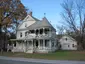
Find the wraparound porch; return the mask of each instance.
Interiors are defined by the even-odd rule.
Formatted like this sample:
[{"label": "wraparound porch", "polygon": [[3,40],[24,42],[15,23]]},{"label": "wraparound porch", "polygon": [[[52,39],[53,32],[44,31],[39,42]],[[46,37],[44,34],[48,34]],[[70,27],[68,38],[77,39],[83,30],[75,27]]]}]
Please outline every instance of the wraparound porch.
[{"label": "wraparound porch", "polygon": [[[19,52],[32,53],[38,53],[36,52],[41,53],[47,53],[52,51],[52,48],[54,48],[54,46],[55,43],[50,40],[46,39],[37,39],[39,40],[35,39],[31,39],[33,40],[16,40],[16,46],[13,46],[13,48],[12,52]],[[13,41],[12,40],[12,42],[13,42]],[[53,43],[54,43],[54,44],[53,44]]]}]

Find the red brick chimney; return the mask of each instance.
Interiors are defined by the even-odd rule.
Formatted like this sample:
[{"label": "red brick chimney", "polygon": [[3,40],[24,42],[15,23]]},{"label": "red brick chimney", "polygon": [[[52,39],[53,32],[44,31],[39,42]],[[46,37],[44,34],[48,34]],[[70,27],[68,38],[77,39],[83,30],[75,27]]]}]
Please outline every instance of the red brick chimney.
[{"label": "red brick chimney", "polygon": [[28,14],[31,16],[32,16],[32,11]]}]

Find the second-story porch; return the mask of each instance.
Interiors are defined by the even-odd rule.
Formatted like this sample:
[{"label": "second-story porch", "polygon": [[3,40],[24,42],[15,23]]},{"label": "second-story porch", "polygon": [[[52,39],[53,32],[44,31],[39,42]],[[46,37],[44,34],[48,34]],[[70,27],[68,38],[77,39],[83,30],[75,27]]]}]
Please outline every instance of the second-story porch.
[{"label": "second-story porch", "polygon": [[37,29],[29,30],[25,32],[25,37],[27,38],[31,38],[29,37],[33,38],[37,38],[40,39],[47,38],[51,37],[56,36],[56,32],[54,30],[53,32],[51,28],[40,28],[42,29]]}]

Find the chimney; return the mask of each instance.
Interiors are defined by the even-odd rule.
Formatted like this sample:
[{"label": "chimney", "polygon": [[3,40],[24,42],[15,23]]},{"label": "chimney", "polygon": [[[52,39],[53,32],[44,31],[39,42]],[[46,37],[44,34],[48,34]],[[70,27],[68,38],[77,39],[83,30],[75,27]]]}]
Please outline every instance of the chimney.
[{"label": "chimney", "polygon": [[28,14],[31,16],[32,16],[32,11]]}]

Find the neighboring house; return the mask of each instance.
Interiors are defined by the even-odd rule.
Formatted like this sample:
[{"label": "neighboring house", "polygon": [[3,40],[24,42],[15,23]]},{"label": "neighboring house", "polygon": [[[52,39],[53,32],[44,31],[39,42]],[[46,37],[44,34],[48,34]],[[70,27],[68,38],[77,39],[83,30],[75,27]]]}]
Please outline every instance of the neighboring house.
[{"label": "neighboring house", "polygon": [[16,39],[11,39],[12,42],[16,42],[16,45],[13,45],[12,53],[13,52],[20,52],[31,53],[35,53],[33,52],[38,53],[46,53],[55,51],[57,48],[56,43],[57,45],[56,36],[56,30],[55,29],[49,22],[46,18],[45,16],[42,20],[40,20],[32,16],[32,12],[30,12],[30,14],[26,16],[26,17],[20,25],[18,26],[17,30],[16,34],[17,32],[16,37]]},{"label": "neighboring house", "polygon": [[77,43],[75,39],[74,39],[70,36],[65,35],[61,37],[59,41],[61,49],[62,50],[77,50]]}]

